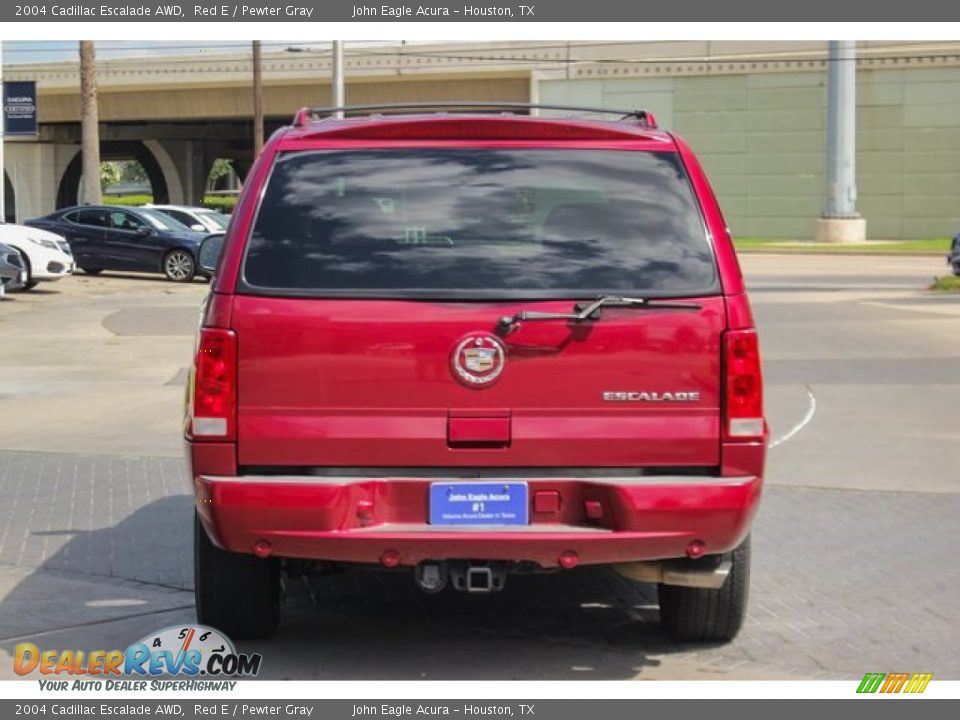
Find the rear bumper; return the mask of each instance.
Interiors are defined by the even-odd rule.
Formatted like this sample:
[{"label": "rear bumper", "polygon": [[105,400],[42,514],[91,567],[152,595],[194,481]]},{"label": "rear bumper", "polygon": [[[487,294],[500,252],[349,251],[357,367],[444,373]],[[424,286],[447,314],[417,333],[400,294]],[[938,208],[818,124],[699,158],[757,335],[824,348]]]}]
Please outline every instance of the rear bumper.
[{"label": "rear bumper", "polygon": [[[281,557],[363,563],[384,562],[385,556],[402,565],[413,565],[424,560],[457,559],[530,561],[547,568],[559,566],[560,555],[574,553],[579,564],[602,564],[684,557],[692,542],[704,543],[706,554],[726,552],[737,546],[748,531],[762,492],[761,477],[712,477],[542,478],[528,480],[531,524],[512,528],[441,527],[427,524],[430,480],[419,478],[364,479],[302,476],[229,478],[202,475],[194,479],[198,513],[213,541],[227,550],[250,553],[255,547]],[[536,502],[546,494],[548,502]]]}]

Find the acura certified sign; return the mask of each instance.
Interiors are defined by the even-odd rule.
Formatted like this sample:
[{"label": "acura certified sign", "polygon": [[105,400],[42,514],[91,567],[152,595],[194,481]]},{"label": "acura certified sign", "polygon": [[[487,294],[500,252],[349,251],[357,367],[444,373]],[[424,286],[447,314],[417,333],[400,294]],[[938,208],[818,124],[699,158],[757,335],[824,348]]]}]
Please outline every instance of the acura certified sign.
[{"label": "acura certified sign", "polygon": [[5,136],[36,136],[37,129],[36,83],[32,81],[4,81],[3,86],[3,112],[4,132]]}]

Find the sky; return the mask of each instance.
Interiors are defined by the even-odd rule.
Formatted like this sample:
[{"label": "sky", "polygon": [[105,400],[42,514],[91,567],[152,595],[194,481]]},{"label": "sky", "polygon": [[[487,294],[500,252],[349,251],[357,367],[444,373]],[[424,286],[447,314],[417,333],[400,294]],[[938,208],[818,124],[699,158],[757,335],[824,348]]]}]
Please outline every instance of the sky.
[{"label": "sky", "polygon": [[[152,42],[140,41],[104,41],[96,43],[97,58],[142,57],[207,53],[232,53],[249,51],[251,45],[249,41],[214,41],[204,43],[196,40],[184,41],[164,41]],[[2,46],[3,65],[27,63],[73,60],[78,59],[78,41],[3,41]],[[263,52],[279,51],[289,47],[309,47],[325,51],[329,46],[329,42],[303,41],[263,41]],[[384,44],[365,41],[352,41],[350,45]]]}]

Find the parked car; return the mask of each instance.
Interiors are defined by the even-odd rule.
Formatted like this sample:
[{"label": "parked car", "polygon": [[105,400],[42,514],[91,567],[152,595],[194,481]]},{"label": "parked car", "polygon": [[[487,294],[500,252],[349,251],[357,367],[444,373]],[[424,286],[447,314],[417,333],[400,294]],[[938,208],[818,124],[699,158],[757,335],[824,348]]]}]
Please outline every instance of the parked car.
[{"label": "parked car", "polygon": [[228,215],[208,208],[176,205],[157,205],[149,204],[144,207],[159,211],[171,217],[186,226],[199,232],[214,233],[222,233],[226,231],[230,219]]},{"label": "parked car", "polygon": [[959,233],[953,237],[950,251],[947,257],[947,261],[954,275],[960,276],[960,233]]},{"label": "parked car", "polygon": [[0,243],[0,300],[4,297],[7,291],[19,289],[23,287],[27,280],[28,275],[21,255],[17,249],[11,246]]},{"label": "parked car", "polygon": [[58,234],[34,227],[9,223],[0,223],[0,242],[16,249],[22,256],[27,275],[22,287],[30,290],[40,282],[48,282],[57,281],[73,273],[75,266],[70,247],[66,240]]},{"label": "parked car", "polygon": [[268,635],[278,624],[283,572],[296,577],[351,563],[407,569],[421,590],[501,591],[510,575],[607,564],[632,581],[658,583],[661,624],[675,639],[727,642],[739,631],[746,610],[750,559],[749,531],[762,489],[767,435],[757,332],[729,233],[705,174],[689,146],[639,112],[618,121],[464,112],[351,117],[314,122],[306,110],[269,140],[249,176],[226,237],[206,240],[200,257],[219,259],[200,327],[184,423],[195,492],[195,589],[198,620],[238,638]]},{"label": "parked car", "polygon": [[88,274],[97,274],[104,270],[119,270],[162,273],[173,282],[190,282],[197,273],[196,253],[201,241],[211,233],[194,231],[168,216],[156,210],[118,206],[85,205],[64,208],[43,217],[29,220],[25,224],[61,234],[70,244],[78,267]]}]

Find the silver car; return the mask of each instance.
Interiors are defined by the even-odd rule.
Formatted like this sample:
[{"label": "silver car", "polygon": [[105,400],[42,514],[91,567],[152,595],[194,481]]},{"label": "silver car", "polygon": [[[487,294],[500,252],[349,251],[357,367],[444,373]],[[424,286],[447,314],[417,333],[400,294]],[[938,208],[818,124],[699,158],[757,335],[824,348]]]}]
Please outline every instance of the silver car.
[{"label": "silver car", "polygon": [[4,297],[7,290],[21,289],[27,281],[27,272],[20,254],[17,250],[10,246],[0,243],[0,300]]}]

